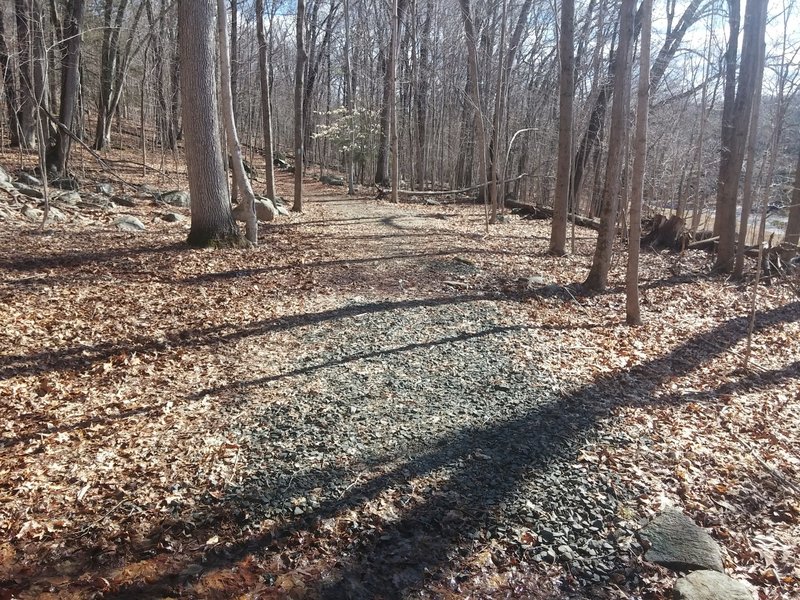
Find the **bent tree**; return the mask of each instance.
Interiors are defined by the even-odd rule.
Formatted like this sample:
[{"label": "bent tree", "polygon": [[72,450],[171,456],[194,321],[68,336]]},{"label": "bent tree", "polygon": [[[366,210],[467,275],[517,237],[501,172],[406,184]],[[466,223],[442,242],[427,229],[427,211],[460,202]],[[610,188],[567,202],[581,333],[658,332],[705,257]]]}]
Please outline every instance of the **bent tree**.
[{"label": "bent tree", "polygon": [[218,14],[215,0],[178,0],[179,53],[181,85],[183,90],[183,118],[187,166],[191,199],[191,226],[187,242],[194,247],[221,246],[239,246],[244,244],[232,213],[223,164],[223,153],[219,135],[218,107],[216,94],[215,59],[215,20]]}]

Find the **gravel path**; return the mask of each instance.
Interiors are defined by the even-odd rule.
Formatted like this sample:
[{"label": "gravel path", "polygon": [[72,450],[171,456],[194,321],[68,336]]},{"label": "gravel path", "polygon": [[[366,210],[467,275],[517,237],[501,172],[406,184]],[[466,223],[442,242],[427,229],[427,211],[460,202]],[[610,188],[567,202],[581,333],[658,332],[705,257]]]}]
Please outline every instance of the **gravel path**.
[{"label": "gravel path", "polygon": [[[287,323],[285,331],[268,340],[251,339],[237,348],[243,363],[265,365],[232,384],[200,392],[243,408],[227,435],[247,441],[238,483],[229,487],[229,501],[245,523],[267,519],[286,524],[277,538],[352,513],[351,531],[334,530],[341,556],[322,592],[323,597],[388,598],[441,594],[440,584],[458,593],[471,557],[488,551],[492,559],[482,569],[510,571],[540,581],[545,572],[565,587],[603,583],[623,570],[633,542],[618,509],[618,492],[605,471],[576,460],[581,449],[598,439],[593,427],[606,406],[600,398],[593,405],[589,394],[566,395],[571,386],[560,374],[543,368],[540,352],[546,332],[541,332],[500,295],[457,291],[441,294],[441,280],[471,275],[476,269],[453,253],[420,252],[420,237],[447,233],[444,221],[415,216],[406,208],[393,215],[391,206],[342,201],[327,203],[316,229],[323,238],[335,224],[338,238],[356,237],[366,223],[371,233],[358,240],[358,254],[370,260],[342,266],[343,276],[352,277],[355,268],[379,286],[363,295],[326,297],[326,308]],[[276,343],[290,360],[274,360]],[[437,295],[418,283],[419,279],[430,282]]]}]

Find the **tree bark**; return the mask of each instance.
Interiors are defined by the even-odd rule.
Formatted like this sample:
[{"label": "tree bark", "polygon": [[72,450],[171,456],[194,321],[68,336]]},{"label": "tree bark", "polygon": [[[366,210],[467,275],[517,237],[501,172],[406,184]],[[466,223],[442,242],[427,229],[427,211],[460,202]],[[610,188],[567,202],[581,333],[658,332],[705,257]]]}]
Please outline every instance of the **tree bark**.
[{"label": "tree bark", "polygon": [[391,177],[392,187],[391,199],[393,203],[398,203],[399,177],[399,143],[397,109],[396,81],[397,75],[397,60],[399,39],[399,13],[398,0],[393,0],[392,9],[391,32],[390,53],[388,71],[389,84],[391,92],[390,97],[390,102],[392,161]]},{"label": "tree bark", "polygon": [[573,121],[574,75],[574,0],[562,0],[561,9],[559,45],[560,53],[559,102],[559,129],[555,200],[550,242],[550,253],[557,256],[566,255],[566,235],[571,176]]},{"label": "tree bark", "polygon": [[216,246],[239,246],[243,242],[233,217],[224,171],[222,146],[219,137],[218,109],[216,93],[214,24],[218,12],[214,0],[178,0],[178,10],[179,46],[181,85],[185,93],[182,105],[185,134],[186,156],[191,197],[191,227],[187,242],[191,245],[199,247]]},{"label": "tree bark", "polygon": [[14,76],[12,66],[12,59],[9,50],[9,45],[6,39],[6,34],[3,16],[3,11],[0,10],[0,70],[2,70],[2,78],[4,90],[7,113],[9,132],[9,139],[11,146],[15,146],[19,145],[19,129],[20,125],[16,108],[17,104],[17,89],[15,85]]}]

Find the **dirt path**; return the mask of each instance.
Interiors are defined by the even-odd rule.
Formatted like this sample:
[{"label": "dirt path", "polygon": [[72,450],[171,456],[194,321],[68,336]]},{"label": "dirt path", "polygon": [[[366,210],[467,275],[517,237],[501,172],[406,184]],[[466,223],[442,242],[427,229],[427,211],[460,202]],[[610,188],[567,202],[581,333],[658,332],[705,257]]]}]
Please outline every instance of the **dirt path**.
[{"label": "dirt path", "polygon": [[[590,241],[579,242],[577,255],[561,261],[545,257],[546,224],[509,220],[484,237],[482,208],[349,200],[310,184],[307,211],[263,228],[261,249],[253,252],[186,251],[179,243],[185,225],[160,223],[151,207],[136,212],[150,228],[140,235],[115,233],[94,225],[65,227],[46,237],[4,229],[0,253],[3,344],[0,389],[6,414],[0,457],[0,586],[20,597],[232,597],[246,593],[259,598],[623,597],[666,594],[670,577],[642,562],[633,534],[640,520],[669,502],[682,507],[724,540],[730,569],[772,592],[774,585],[754,574],[767,568],[766,558],[754,558],[749,532],[769,530],[784,548],[769,555],[776,565],[788,565],[798,545],[791,495],[726,432],[730,428],[780,468],[793,464],[792,431],[796,431],[797,303],[776,287],[765,291],[755,342],[758,375],[737,372],[746,325],[743,295],[717,281],[668,275],[677,264],[658,254],[644,256],[645,327],[633,330],[622,324],[620,292],[581,298],[571,285],[584,271]],[[683,261],[684,272],[703,268]],[[754,506],[766,489],[773,496]]]}]

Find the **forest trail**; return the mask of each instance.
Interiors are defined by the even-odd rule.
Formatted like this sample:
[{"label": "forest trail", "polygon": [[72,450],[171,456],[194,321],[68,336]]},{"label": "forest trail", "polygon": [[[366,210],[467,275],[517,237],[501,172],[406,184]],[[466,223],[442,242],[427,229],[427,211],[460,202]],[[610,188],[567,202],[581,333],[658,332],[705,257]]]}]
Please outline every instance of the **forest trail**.
[{"label": "forest trail", "polygon": [[23,598],[52,593],[60,597],[232,597],[246,593],[265,598],[536,597],[610,598],[669,594],[670,576],[644,562],[634,534],[641,520],[671,503],[682,507],[699,522],[722,532],[731,572],[771,591],[765,563],[753,562],[751,531],[770,531],[776,541],[771,559],[787,574],[798,549],[792,493],[746,450],[757,451],[791,479],[800,332],[798,301],[778,285],[765,291],[756,330],[756,373],[738,371],[747,322],[743,294],[721,281],[699,277],[703,257],[644,256],[645,326],[625,327],[621,291],[583,297],[573,283],[585,272],[591,240],[579,240],[577,255],[561,260],[545,256],[547,224],[510,218],[484,235],[482,206],[348,199],[330,188],[310,183],[306,211],[262,228],[260,249],[248,251],[196,251],[179,245],[186,225],[161,223],[156,206],[131,209],[149,228],[136,235],[78,222],[60,226],[44,236],[11,227],[0,234],[4,341],[0,364],[5,411],[0,470],[4,474],[0,584]]}]

